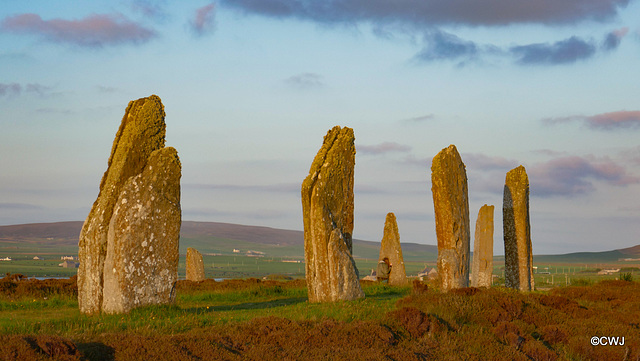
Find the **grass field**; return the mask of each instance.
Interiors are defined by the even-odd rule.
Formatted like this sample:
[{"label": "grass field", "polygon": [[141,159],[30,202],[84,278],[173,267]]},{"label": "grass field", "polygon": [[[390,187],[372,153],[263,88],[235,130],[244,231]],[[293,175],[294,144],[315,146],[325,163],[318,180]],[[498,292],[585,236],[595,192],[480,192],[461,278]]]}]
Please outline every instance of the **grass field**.
[{"label": "grass field", "polygon": [[[602,281],[588,286],[558,287],[548,291],[522,293],[500,287],[485,289],[468,288],[442,293],[433,285],[414,287],[393,287],[371,282],[361,283],[367,297],[361,300],[319,304],[308,302],[304,280],[286,282],[262,281],[256,279],[194,282],[180,281],[177,286],[177,298],[175,304],[144,307],[123,315],[81,315],[77,308],[75,279],[22,281],[6,277],[0,280],[0,359],[19,360],[327,360],[335,359],[370,360],[633,360],[640,358],[640,283],[627,281]],[[595,336],[616,338],[618,346],[594,346],[589,339]]]}]

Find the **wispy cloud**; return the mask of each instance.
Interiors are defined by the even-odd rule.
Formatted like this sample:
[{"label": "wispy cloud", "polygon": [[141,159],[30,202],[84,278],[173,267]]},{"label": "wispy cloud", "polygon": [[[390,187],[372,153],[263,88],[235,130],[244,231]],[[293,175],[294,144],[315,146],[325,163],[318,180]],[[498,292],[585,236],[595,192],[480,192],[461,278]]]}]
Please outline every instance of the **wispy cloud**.
[{"label": "wispy cloud", "polygon": [[164,20],[168,17],[168,13],[166,11],[164,7],[166,1],[160,0],[133,0],[131,3],[131,8],[135,11],[143,15],[145,18],[149,18],[159,20]]},{"label": "wispy cloud", "polygon": [[400,1],[378,0],[344,0],[322,1],[292,0],[220,0],[223,5],[248,13],[277,18],[291,18],[323,23],[348,23],[367,22],[375,24],[404,24],[420,28],[454,24],[476,26],[496,26],[520,23],[569,24],[585,20],[605,21],[615,17],[619,8],[626,6],[630,0],[539,0],[535,1],[523,0],[512,0],[508,1],[498,0],[477,1],[455,0],[444,1],[438,0],[408,0]]},{"label": "wispy cloud", "polygon": [[365,155],[377,155],[389,153],[396,153],[398,152],[403,153],[410,152],[412,148],[409,146],[404,145],[394,142],[385,142],[375,145],[357,145],[356,149],[358,153]]},{"label": "wispy cloud", "polygon": [[198,219],[207,218],[216,218],[214,219],[223,218],[230,218],[234,219],[239,218],[247,218],[255,220],[268,220],[281,219],[290,217],[289,213],[272,209],[239,211],[235,211],[221,210],[213,208],[205,208],[189,207],[182,210],[184,216]]},{"label": "wispy cloud", "polygon": [[287,84],[294,87],[300,89],[311,89],[320,88],[324,86],[323,77],[319,74],[307,72],[291,76],[283,81]]},{"label": "wispy cloud", "polygon": [[117,45],[126,43],[137,44],[145,43],[157,35],[154,31],[127,19],[121,15],[94,14],[78,20],[55,19],[45,20],[36,14],[28,13],[5,17],[0,24],[0,31],[20,34],[37,35],[50,42],[71,44],[83,47],[92,47],[97,48],[109,45]]},{"label": "wispy cloud", "polygon": [[587,41],[575,36],[553,43],[542,43],[510,47],[510,52],[517,57],[517,63],[523,65],[552,65],[573,63],[577,61],[587,59],[593,56],[596,52],[597,48],[593,41]]},{"label": "wispy cloud", "polygon": [[209,34],[213,32],[215,28],[215,22],[216,6],[213,2],[197,9],[193,17],[189,23],[192,30],[195,35],[199,36],[203,36]]},{"label": "wispy cloud", "polygon": [[96,85],[95,89],[96,88],[100,93],[113,93],[117,91],[118,91],[118,89],[112,86],[100,85]]},{"label": "wispy cloud", "polygon": [[608,51],[616,49],[620,44],[623,38],[628,34],[629,28],[624,26],[623,28],[615,30],[609,33],[605,36],[605,40],[603,42],[603,49]]},{"label": "wispy cloud", "polygon": [[20,94],[22,90],[22,86],[20,84],[16,83],[0,83],[0,96],[7,96],[18,95]]},{"label": "wispy cloud", "polygon": [[38,83],[29,83],[24,85],[17,83],[0,83],[0,96],[15,96],[20,95],[23,91],[27,93],[34,93],[41,96],[45,96],[49,95],[52,88]]},{"label": "wispy cloud", "polygon": [[44,209],[41,206],[32,204],[22,203],[0,203],[0,209],[5,210],[35,210]]},{"label": "wispy cloud", "polygon": [[234,191],[239,191],[246,192],[244,191],[263,192],[280,192],[289,193],[293,192],[298,193],[300,189],[300,184],[296,183],[288,183],[284,184],[255,185],[226,184],[184,184],[183,187],[186,188],[200,190],[211,190]]},{"label": "wispy cloud", "polygon": [[422,123],[436,119],[434,114],[429,114],[427,115],[420,116],[409,118],[403,119],[400,121],[406,124],[417,124]]},{"label": "wispy cloud", "polygon": [[628,111],[624,110],[599,114],[590,116],[576,115],[563,117],[545,118],[541,120],[542,123],[548,125],[553,125],[572,122],[581,122],[589,128],[596,130],[614,131],[620,129],[640,129],[640,111]]},{"label": "wispy cloud", "polygon": [[475,169],[484,171],[493,170],[507,171],[517,166],[518,162],[515,160],[497,156],[489,156],[484,154],[478,153],[463,153],[461,156],[463,160],[469,169]]},{"label": "wispy cloud", "polygon": [[452,34],[438,30],[432,30],[424,34],[424,41],[425,45],[421,51],[415,55],[415,59],[422,62],[429,62],[441,60],[457,60],[466,61],[471,60],[477,56],[480,52],[479,46],[473,42],[462,39]]}]

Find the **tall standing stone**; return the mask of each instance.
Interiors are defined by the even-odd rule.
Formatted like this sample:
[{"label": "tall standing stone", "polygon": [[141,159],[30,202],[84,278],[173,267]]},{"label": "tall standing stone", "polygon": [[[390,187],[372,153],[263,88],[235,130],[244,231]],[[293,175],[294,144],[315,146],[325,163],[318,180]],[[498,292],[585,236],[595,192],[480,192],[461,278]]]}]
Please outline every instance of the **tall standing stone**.
[{"label": "tall standing stone", "polygon": [[[166,125],[164,108],[159,97],[153,95],[129,103],[116,135],[108,162],[108,166],[101,180],[99,194],[83,226],[79,240],[78,300],[81,313],[93,314],[100,312],[103,307],[105,271],[105,262],[108,256],[116,263],[115,273],[119,273],[116,254],[109,255],[109,249],[117,249],[111,242],[119,242],[125,247],[125,243],[131,242],[134,232],[141,232],[144,226],[155,231],[154,236],[160,238],[162,242],[177,242],[177,240],[167,240],[161,237],[175,237],[179,232],[180,225],[179,208],[179,189],[180,167],[175,150],[164,150]],[[164,206],[159,205],[169,199],[177,205],[178,216],[162,220],[165,217],[153,217],[163,222],[160,226],[155,222],[146,223],[130,218],[113,220],[115,214],[128,214],[133,216],[136,212],[128,208],[137,207],[139,216],[154,209],[163,211]],[[161,189],[155,188],[167,183],[166,176],[176,182],[166,193]],[[128,240],[116,240],[123,232],[127,234]],[[141,233],[141,237],[151,234],[145,231]],[[168,211],[167,216],[171,214],[175,215],[175,211]],[[114,266],[108,270],[114,274]],[[170,170],[161,168],[170,165]],[[178,229],[177,234],[169,229]],[[151,244],[152,240],[148,239],[147,244]],[[150,186],[154,189],[142,189]],[[170,276],[166,282],[172,282]]]},{"label": "tall standing stone", "polygon": [[186,261],[186,280],[191,281],[199,282],[205,280],[204,266],[203,257],[200,252],[193,248],[187,248]]},{"label": "tall standing stone", "polygon": [[530,291],[534,289],[532,250],[530,231],[529,206],[529,182],[526,170],[522,165],[506,173],[503,202],[503,227],[505,254],[505,286],[522,291]]},{"label": "tall standing stone", "polygon": [[353,129],[337,126],[327,132],[322,146],[314,159],[308,175],[302,184],[301,191],[304,227],[306,277],[309,302],[322,302],[344,300],[350,300],[365,297],[360,285],[358,272],[352,256],[352,242],[354,197],[353,192],[355,157],[355,141]]},{"label": "tall standing stone", "polygon": [[457,288],[468,287],[469,280],[470,242],[468,191],[465,166],[455,146],[451,145],[434,156],[432,163],[432,190],[434,203],[436,230],[438,245],[438,273],[442,282],[442,288],[446,290]]},{"label": "tall standing stone", "polygon": [[179,238],[181,221],[180,190],[181,165],[176,150],[171,147],[156,150],[152,153],[142,173],[128,180],[119,197],[110,224],[108,234],[107,253],[104,266],[104,291],[102,311],[108,313],[125,313],[134,308],[148,305],[172,303],[175,298],[175,285],[177,278]]},{"label": "tall standing stone", "polygon": [[402,286],[407,284],[406,272],[403,257],[400,241],[400,238],[395,214],[390,212],[386,217],[383,236],[381,243],[379,258],[381,260],[387,256],[392,266],[388,281],[389,285],[395,285]]},{"label": "tall standing stone", "polygon": [[474,240],[474,248],[472,268],[472,279],[471,283],[472,287],[491,287],[492,283],[493,263],[493,253],[494,215],[494,206],[485,205],[480,208],[476,224]]}]

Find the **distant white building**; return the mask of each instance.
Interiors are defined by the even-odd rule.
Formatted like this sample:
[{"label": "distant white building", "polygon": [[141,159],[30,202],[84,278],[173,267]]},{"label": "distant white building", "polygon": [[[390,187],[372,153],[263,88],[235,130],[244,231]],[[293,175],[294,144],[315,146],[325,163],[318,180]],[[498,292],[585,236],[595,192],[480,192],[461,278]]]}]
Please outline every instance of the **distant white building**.
[{"label": "distant white building", "polygon": [[437,270],[434,266],[433,268],[425,267],[419,274],[418,272],[418,277],[422,280],[426,279],[425,278],[429,280],[437,278]]},{"label": "distant white building", "polygon": [[33,257],[33,260],[44,260],[38,256],[34,256],[36,257]]},{"label": "distant white building", "polygon": [[8,257],[4,257],[6,258],[1,258],[0,261],[12,261],[12,259]]},{"label": "distant white building", "polygon": [[599,275],[609,275],[620,272],[620,269],[605,269],[598,272]]},{"label": "distant white building", "polygon": [[70,260],[66,260],[59,264],[59,267],[68,268],[78,268],[80,264]]},{"label": "distant white building", "polygon": [[70,260],[72,261],[76,258],[73,256],[63,256],[62,255],[61,260],[65,261],[63,260]]},{"label": "distant white building", "polygon": [[233,249],[233,253],[240,253],[240,250],[238,249]]}]

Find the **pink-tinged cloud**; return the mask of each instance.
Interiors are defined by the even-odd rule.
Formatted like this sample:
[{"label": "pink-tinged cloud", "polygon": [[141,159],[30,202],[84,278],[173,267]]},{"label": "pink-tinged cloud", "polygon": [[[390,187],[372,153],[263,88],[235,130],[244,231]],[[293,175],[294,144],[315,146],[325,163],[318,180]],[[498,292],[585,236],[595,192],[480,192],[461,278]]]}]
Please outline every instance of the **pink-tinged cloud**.
[{"label": "pink-tinged cloud", "polygon": [[585,121],[589,127],[594,129],[611,130],[622,128],[624,129],[635,128],[640,128],[640,111],[619,111],[615,112],[612,112],[586,117]]},{"label": "pink-tinged cloud", "polygon": [[197,9],[193,18],[190,23],[192,29],[196,35],[201,36],[211,32],[214,30],[215,13],[216,7],[214,3],[212,3]]},{"label": "pink-tinged cloud", "polygon": [[377,155],[389,153],[398,152],[405,153],[411,151],[411,147],[394,142],[385,142],[380,144],[374,145],[358,145],[356,148],[357,152],[364,154]]},{"label": "pink-tinged cloud", "polygon": [[532,195],[545,197],[552,196],[565,196],[569,197],[593,192],[595,187],[593,182],[597,181],[616,186],[625,186],[633,184],[640,184],[640,178],[628,173],[626,169],[607,157],[602,158],[570,156],[550,160],[544,163],[535,164],[528,171]]},{"label": "pink-tinged cloud", "polygon": [[613,50],[617,48],[620,44],[623,38],[628,34],[629,28],[624,26],[623,28],[615,30],[607,34],[604,41],[603,46],[604,50]]},{"label": "pink-tinged cloud", "polygon": [[619,129],[640,129],[640,111],[617,111],[588,116],[576,115],[572,116],[542,119],[541,122],[546,125],[551,125],[574,122],[582,122],[588,127],[595,130],[604,130],[611,131]]},{"label": "pink-tinged cloud", "polygon": [[29,13],[6,17],[0,24],[1,31],[19,34],[31,34],[40,36],[46,40],[57,43],[67,43],[85,47],[100,47],[108,45],[116,45],[126,43],[139,44],[144,43],[156,36],[155,32],[136,23],[132,22],[120,15],[105,15],[101,14],[91,15],[79,20],[70,20],[60,19],[44,20],[37,14]]}]

